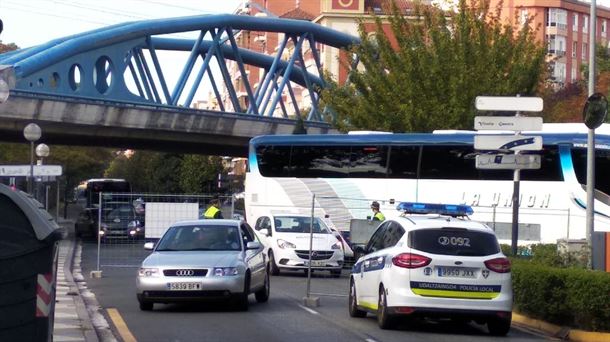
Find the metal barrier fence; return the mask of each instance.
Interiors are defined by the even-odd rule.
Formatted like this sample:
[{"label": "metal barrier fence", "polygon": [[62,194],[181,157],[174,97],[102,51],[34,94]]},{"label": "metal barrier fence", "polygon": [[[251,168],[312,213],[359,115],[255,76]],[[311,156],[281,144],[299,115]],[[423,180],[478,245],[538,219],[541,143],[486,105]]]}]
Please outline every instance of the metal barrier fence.
[{"label": "metal barrier fence", "polygon": [[202,218],[212,199],[217,198],[221,201],[221,211],[224,218],[232,218],[236,215],[235,204],[232,196],[215,196],[207,194],[186,195],[168,194],[113,193],[100,193],[97,211],[97,221],[94,225],[95,232],[93,236],[97,237],[97,268],[98,272],[102,267],[139,267],[142,260],[151,253],[143,248],[145,241],[157,241],[174,222],[185,220],[194,220]]}]

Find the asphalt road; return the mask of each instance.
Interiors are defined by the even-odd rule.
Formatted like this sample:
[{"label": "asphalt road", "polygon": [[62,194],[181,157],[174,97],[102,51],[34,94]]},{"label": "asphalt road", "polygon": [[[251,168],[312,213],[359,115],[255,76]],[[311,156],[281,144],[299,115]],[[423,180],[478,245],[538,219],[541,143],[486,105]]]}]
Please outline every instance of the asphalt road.
[{"label": "asphalt road", "polygon": [[[267,303],[257,303],[251,295],[249,312],[239,312],[224,303],[182,304],[155,304],[154,311],[148,312],[140,311],[136,297],[135,280],[137,268],[129,265],[138,264],[133,258],[140,258],[147,253],[142,253],[125,262],[124,266],[102,267],[103,277],[98,279],[86,277],[88,288],[95,294],[107,317],[108,322],[112,322],[108,314],[108,309],[116,309],[126,324],[126,329],[114,328],[116,337],[128,329],[137,341],[170,341],[174,342],[189,341],[288,341],[292,342],[305,341],[365,341],[369,342],[412,341],[466,342],[479,341],[538,341],[548,339],[543,336],[513,327],[507,337],[491,337],[484,326],[475,324],[456,324],[449,322],[417,321],[400,323],[396,330],[388,331],[379,329],[374,316],[370,315],[365,318],[350,318],[347,312],[348,273],[345,269],[342,278],[330,278],[326,272],[315,273],[310,285],[311,292],[321,300],[318,308],[307,308],[302,305],[302,299],[306,295],[307,278],[303,272],[288,272],[271,278],[271,297]],[[81,266],[85,275],[97,268],[97,245],[92,242],[84,242],[83,246]],[[106,257],[113,255],[134,255],[132,245],[112,246],[112,254],[102,244],[102,255]],[[140,251],[139,245],[135,250]]]}]

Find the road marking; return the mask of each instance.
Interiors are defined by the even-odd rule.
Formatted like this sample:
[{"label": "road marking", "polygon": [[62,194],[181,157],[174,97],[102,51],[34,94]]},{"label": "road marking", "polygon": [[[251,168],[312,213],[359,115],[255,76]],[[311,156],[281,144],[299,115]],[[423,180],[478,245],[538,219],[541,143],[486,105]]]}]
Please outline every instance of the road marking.
[{"label": "road marking", "polygon": [[113,323],[121,337],[124,342],[137,342],[137,341],[128,328],[125,322],[116,308],[110,308],[106,310],[108,314]]},{"label": "road marking", "polygon": [[301,305],[297,305],[306,311],[310,313],[315,315],[319,315],[320,314],[316,311],[307,307]]},{"label": "road marking", "polygon": [[368,342],[378,342],[374,339],[370,338],[366,338],[365,341]]}]

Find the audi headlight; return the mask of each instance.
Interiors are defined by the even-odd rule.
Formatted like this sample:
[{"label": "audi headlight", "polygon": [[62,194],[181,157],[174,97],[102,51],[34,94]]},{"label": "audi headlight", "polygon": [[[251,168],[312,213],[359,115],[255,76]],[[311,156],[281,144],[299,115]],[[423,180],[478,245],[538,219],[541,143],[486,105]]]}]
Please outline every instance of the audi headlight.
[{"label": "audi headlight", "polygon": [[337,242],[331,246],[331,249],[342,249],[342,243],[338,241],[339,242]]},{"label": "audi headlight", "polygon": [[238,274],[238,269],[235,267],[223,267],[225,268],[220,267],[218,268],[214,268],[214,275],[217,276],[234,276]]},{"label": "audi headlight", "polygon": [[277,242],[278,246],[283,249],[286,248],[290,248],[295,249],[296,247],[296,245],[290,242],[280,239],[278,239]]},{"label": "audi headlight", "polygon": [[145,268],[141,267],[143,268],[139,268],[138,275],[141,277],[157,277],[160,275],[159,270],[160,269],[154,268]]}]

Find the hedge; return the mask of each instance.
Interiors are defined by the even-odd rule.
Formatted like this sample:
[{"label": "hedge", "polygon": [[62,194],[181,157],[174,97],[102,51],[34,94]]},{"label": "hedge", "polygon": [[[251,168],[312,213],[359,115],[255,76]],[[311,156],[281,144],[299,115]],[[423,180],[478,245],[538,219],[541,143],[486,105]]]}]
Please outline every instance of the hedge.
[{"label": "hedge", "polygon": [[610,332],[610,273],[589,270],[574,267],[568,268],[551,267],[528,260],[513,259],[512,274],[513,279],[514,307],[516,311],[533,318],[539,319],[554,324],[590,331],[603,331]]}]

